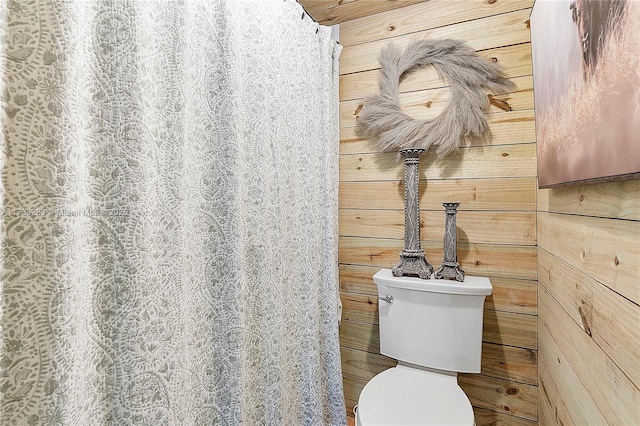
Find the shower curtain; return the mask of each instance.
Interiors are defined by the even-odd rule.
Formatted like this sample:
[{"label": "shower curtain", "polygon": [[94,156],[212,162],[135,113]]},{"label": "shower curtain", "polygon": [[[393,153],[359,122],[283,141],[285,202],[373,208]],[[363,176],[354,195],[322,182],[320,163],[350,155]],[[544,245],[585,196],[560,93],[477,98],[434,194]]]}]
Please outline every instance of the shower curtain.
[{"label": "shower curtain", "polygon": [[335,425],[345,423],[338,337],[337,298],[337,62],[341,47],[330,39],[330,30],[313,22],[293,0],[6,0],[0,8],[2,171],[0,359],[0,417],[2,425]]}]

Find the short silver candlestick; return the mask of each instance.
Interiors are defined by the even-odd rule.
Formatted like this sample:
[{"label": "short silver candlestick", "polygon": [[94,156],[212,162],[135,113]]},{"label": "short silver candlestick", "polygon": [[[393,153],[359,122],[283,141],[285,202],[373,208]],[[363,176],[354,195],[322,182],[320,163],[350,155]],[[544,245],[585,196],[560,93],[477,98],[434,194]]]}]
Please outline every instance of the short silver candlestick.
[{"label": "short silver candlestick", "polygon": [[442,265],[435,271],[434,278],[439,279],[444,279],[455,280],[460,282],[464,281],[465,272],[459,266],[457,259],[457,231],[456,214],[459,203],[442,203],[446,211],[446,216],[444,242],[444,255]]},{"label": "short silver candlestick", "polygon": [[433,273],[434,270],[432,266],[427,260],[424,252],[421,247],[420,236],[419,182],[419,156],[425,149],[406,149],[399,152],[404,157],[405,171],[405,223],[404,248],[400,254],[400,261],[392,270],[392,274],[397,277],[402,276],[417,276],[422,279],[429,279]]}]

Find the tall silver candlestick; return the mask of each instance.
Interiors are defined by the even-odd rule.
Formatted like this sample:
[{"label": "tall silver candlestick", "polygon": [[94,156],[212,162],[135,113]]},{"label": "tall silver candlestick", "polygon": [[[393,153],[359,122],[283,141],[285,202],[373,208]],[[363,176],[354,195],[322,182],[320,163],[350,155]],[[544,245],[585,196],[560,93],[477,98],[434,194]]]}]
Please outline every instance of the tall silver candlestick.
[{"label": "tall silver candlestick", "polygon": [[405,171],[405,225],[404,248],[400,254],[400,261],[392,270],[392,274],[397,277],[406,275],[415,276],[424,279],[429,279],[433,273],[434,270],[432,266],[427,260],[424,252],[421,247],[420,236],[419,180],[419,156],[425,149],[406,149],[399,152],[404,157]]},{"label": "tall silver candlestick", "polygon": [[446,211],[446,217],[444,241],[444,255],[442,265],[435,271],[434,278],[439,279],[446,279],[460,281],[464,281],[465,272],[459,266],[457,259],[457,231],[456,214],[459,203],[442,203]]}]

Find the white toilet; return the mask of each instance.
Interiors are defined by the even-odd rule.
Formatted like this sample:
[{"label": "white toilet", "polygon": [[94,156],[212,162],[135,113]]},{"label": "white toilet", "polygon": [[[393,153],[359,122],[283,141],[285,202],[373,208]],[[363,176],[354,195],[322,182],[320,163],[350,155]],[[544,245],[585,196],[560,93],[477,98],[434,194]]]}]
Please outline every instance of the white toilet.
[{"label": "white toilet", "polygon": [[474,426],[474,416],[471,404],[457,382],[457,372],[480,373],[481,364],[483,309],[485,297],[491,294],[492,288],[489,278],[466,276],[464,282],[406,277],[394,277],[389,269],[383,269],[374,275],[379,297],[380,352],[398,360],[398,365],[379,374],[366,384],[360,395],[356,412],[356,425],[361,426],[386,425],[402,426],[411,425],[455,425]]}]

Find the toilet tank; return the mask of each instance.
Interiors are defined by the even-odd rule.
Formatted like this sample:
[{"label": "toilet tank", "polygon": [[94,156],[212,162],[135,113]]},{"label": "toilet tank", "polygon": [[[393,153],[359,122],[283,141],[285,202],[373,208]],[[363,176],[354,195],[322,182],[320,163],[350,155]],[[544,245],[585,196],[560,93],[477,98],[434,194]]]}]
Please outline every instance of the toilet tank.
[{"label": "toilet tank", "polygon": [[482,345],[483,311],[485,297],[491,294],[492,288],[489,278],[466,276],[464,282],[438,279],[427,280],[411,277],[394,277],[389,269],[382,269],[373,276],[378,289],[379,307],[380,348],[382,354],[409,363],[431,368],[455,372],[480,373]]}]

